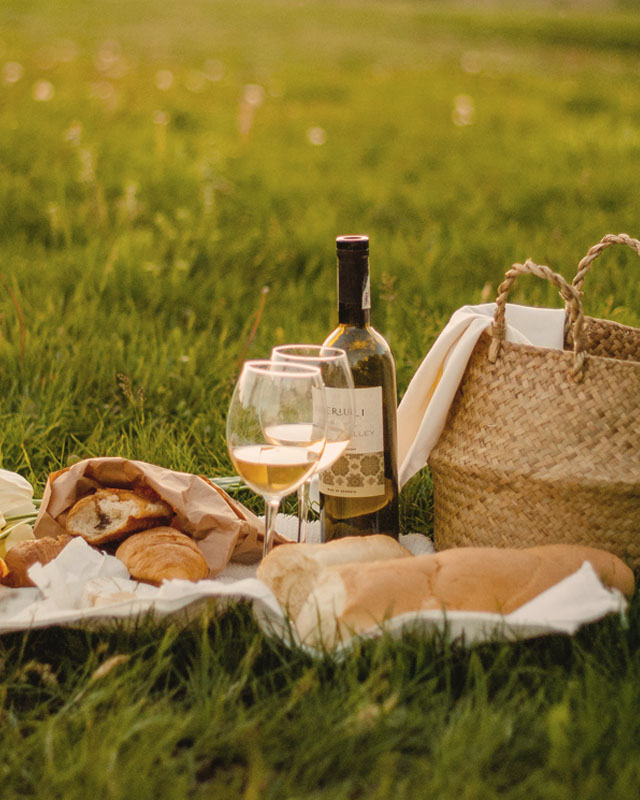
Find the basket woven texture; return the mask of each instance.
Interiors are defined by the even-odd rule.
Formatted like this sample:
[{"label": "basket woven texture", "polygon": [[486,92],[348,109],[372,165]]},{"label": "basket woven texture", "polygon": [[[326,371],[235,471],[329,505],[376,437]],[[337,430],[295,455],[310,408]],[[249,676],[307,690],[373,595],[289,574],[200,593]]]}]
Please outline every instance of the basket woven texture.
[{"label": "basket woven texture", "polygon": [[[443,434],[430,454],[429,465],[434,481],[434,541],[437,549],[460,546],[499,546],[522,547],[559,542],[587,544],[614,552],[634,568],[640,568],[640,330],[583,316],[580,290],[587,270],[605,248],[618,243],[629,245],[640,255],[639,241],[622,234],[605,236],[582,260],[572,286],[548,268],[532,263],[514,264],[499,287],[493,327],[480,337],[452,405]],[[505,342],[505,303],[514,280],[521,274],[532,274],[555,283],[565,300],[568,312],[565,351],[556,351]]]}]

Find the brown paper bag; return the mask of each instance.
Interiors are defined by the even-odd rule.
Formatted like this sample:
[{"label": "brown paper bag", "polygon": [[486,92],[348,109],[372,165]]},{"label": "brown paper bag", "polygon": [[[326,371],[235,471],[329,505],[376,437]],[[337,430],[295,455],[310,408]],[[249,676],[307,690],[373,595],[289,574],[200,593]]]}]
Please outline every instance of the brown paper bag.
[{"label": "brown paper bag", "polygon": [[[230,560],[248,562],[259,560],[262,554],[264,525],[254,514],[205,477],[176,471],[143,462],[117,457],[101,457],[83,460],[70,467],[50,474],[47,482],[34,529],[36,538],[57,536],[66,532],[59,519],[80,498],[99,488],[151,489],[174,509],[176,527],[194,538],[210,567],[209,578],[223,570]],[[286,541],[281,537],[277,537],[278,542]]]}]

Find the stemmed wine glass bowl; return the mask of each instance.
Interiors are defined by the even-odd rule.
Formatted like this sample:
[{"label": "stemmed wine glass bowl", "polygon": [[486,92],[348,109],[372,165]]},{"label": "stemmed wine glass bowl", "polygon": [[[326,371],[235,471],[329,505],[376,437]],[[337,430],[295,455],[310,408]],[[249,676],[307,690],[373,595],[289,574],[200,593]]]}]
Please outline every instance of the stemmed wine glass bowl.
[{"label": "stemmed wine glass bowl", "polygon": [[[327,425],[325,446],[321,457],[316,464],[313,473],[319,473],[331,466],[345,451],[353,434],[354,424],[354,382],[347,356],[344,350],[323,345],[305,344],[292,344],[273,347],[271,355],[272,362],[302,365],[320,368],[325,389],[325,397],[327,405]],[[298,487],[298,542],[305,541],[308,511],[309,477]]]},{"label": "stemmed wine glass bowl", "polygon": [[263,555],[272,549],[275,520],[281,499],[298,488],[313,472],[324,451],[326,435],[327,417],[325,393],[320,369],[315,366],[263,360],[245,361],[233,394],[227,418],[227,443],[231,459],[237,471],[251,490],[265,499],[265,533]]}]

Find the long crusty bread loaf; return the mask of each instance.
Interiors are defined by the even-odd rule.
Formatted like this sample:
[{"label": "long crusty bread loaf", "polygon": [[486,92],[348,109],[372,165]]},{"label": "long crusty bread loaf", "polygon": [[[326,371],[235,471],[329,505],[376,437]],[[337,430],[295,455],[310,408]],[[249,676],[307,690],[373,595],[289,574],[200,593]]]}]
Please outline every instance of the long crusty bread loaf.
[{"label": "long crusty bread loaf", "polygon": [[634,589],[634,574],[619,558],[607,552],[588,547],[557,544],[523,550],[494,548],[461,548],[401,560],[337,565],[325,568],[314,580],[312,589],[294,620],[301,640],[311,644],[332,647],[338,642],[376,626],[388,618],[410,612],[435,609],[480,611],[508,614],[579,569],[588,560],[604,584],[631,596]]},{"label": "long crusty bread loaf", "polygon": [[153,499],[126,489],[104,488],[77,501],[69,511],[64,524],[68,532],[74,536],[82,536],[90,545],[99,545],[107,542],[120,540],[130,533],[161,525],[170,521],[173,514],[172,508],[162,500]]},{"label": "long crusty bread loaf", "polygon": [[411,552],[387,535],[372,535],[365,537],[351,537],[332,541],[325,544],[288,544],[280,545],[269,553],[259,566],[257,576],[270,587],[282,607],[286,609],[294,620],[297,616],[316,578],[324,567],[339,564],[411,557]]},{"label": "long crusty bread loaf", "polygon": [[130,535],[118,548],[115,554],[125,565],[133,579],[159,586],[163,580],[176,578],[194,581],[206,578],[209,572],[208,564],[193,539],[172,528],[163,526]]}]

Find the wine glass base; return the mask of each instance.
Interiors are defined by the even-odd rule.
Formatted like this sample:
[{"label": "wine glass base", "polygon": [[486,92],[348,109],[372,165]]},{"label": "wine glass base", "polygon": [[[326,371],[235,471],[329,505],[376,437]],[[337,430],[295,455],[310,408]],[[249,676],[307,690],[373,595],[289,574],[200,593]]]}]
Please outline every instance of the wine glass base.
[{"label": "wine glass base", "polygon": [[[279,513],[276,518],[275,526],[278,533],[294,542],[297,540],[298,524],[297,516]],[[319,520],[307,520],[307,532],[306,539],[307,543],[321,543],[321,528]],[[260,519],[264,522],[264,516]]]}]

